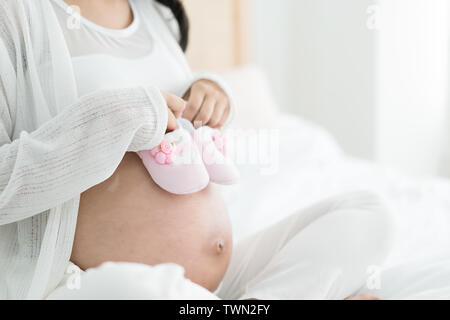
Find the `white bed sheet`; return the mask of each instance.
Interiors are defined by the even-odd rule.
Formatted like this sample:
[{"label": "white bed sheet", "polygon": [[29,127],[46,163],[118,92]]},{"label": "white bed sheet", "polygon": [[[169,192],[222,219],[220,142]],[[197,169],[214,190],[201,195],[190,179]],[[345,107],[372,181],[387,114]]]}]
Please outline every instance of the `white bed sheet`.
[{"label": "white bed sheet", "polygon": [[[331,136],[323,129],[302,119],[286,114],[280,116],[278,121],[280,137],[279,169],[276,174],[269,176],[261,175],[261,167],[254,165],[240,165],[242,180],[241,185],[225,188],[224,193],[230,209],[236,241],[281,219],[299,209],[331,195],[362,188],[378,191],[388,199],[395,213],[397,228],[397,236],[392,253],[386,264],[387,268],[393,266],[388,276],[391,282],[397,278],[391,274],[409,272],[408,283],[402,283],[402,279],[390,285],[386,298],[442,298],[442,294],[450,298],[450,285],[436,288],[436,281],[422,282],[422,286],[414,286],[411,281],[417,271],[417,278],[429,269],[431,273],[441,270],[440,280],[450,270],[450,254],[445,254],[450,248],[450,181],[442,179],[414,179],[366,161],[355,159],[345,155]],[[408,293],[407,286],[411,289]]]}]

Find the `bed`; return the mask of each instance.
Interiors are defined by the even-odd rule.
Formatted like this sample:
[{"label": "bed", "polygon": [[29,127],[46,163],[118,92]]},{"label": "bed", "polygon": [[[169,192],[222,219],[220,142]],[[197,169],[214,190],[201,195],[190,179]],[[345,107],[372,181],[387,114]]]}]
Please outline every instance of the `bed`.
[{"label": "bed", "polygon": [[262,141],[268,137],[274,137],[273,149],[277,156],[272,158],[265,156],[239,164],[242,176],[242,184],[224,189],[224,193],[230,209],[236,241],[279,220],[288,215],[325,197],[357,189],[370,189],[380,193],[387,198],[395,214],[397,233],[394,247],[381,275],[381,290],[373,292],[387,299],[441,299],[450,298],[450,181],[437,178],[412,178],[370,162],[354,158],[345,154],[330,134],[324,129],[300,117],[281,112],[274,101],[265,75],[257,66],[249,64],[248,27],[248,0],[185,0],[193,25],[192,41],[188,56],[195,70],[214,70],[220,72],[230,85],[239,108],[230,135],[235,144],[248,143],[250,135]]}]

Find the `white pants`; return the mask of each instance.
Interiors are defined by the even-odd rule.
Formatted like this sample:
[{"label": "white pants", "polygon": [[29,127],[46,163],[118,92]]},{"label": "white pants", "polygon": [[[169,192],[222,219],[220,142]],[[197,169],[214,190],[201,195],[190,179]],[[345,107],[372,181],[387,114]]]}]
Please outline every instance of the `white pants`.
[{"label": "white pants", "polygon": [[131,263],[107,263],[97,268],[83,272],[72,269],[65,280],[47,299],[244,299],[249,298],[264,299],[344,299],[358,292],[370,291],[364,288],[373,271],[382,266],[391,246],[392,232],[392,224],[388,208],[380,197],[370,192],[357,192],[332,198],[300,211],[267,229],[256,234],[239,243],[235,246],[229,268],[221,285],[217,292],[212,293],[184,278],[184,271],[182,267],[172,264],[159,265],[154,267]]}]

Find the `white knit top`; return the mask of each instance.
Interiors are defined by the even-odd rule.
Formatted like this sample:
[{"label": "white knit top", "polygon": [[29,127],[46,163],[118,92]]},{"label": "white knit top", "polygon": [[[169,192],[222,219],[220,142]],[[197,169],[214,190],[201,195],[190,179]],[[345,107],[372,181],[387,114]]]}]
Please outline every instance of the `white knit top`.
[{"label": "white knit top", "polygon": [[[80,194],[90,188],[104,181],[112,175],[127,151],[134,152],[153,148],[162,139],[167,123],[167,108],[158,88],[153,86],[145,86],[120,89],[103,89],[79,98],[70,55],[63,33],[49,0],[1,0],[0,5],[0,299],[40,299],[45,297],[55,288],[62,278],[69,261],[74,237]],[[185,76],[185,90],[198,78],[209,78],[205,75],[194,78],[174,37],[153,0],[133,0],[137,11],[149,13],[145,23],[151,20],[153,30],[159,34]]]}]

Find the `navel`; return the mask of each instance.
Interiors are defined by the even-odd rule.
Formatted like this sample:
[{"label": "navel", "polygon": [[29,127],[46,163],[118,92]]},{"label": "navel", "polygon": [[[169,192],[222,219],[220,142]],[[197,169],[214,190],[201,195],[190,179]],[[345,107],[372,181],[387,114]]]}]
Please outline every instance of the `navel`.
[{"label": "navel", "polygon": [[220,239],[216,241],[216,250],[217,254],[222,254],[224,251],[225,247],[225,243],[223,239]]}]

